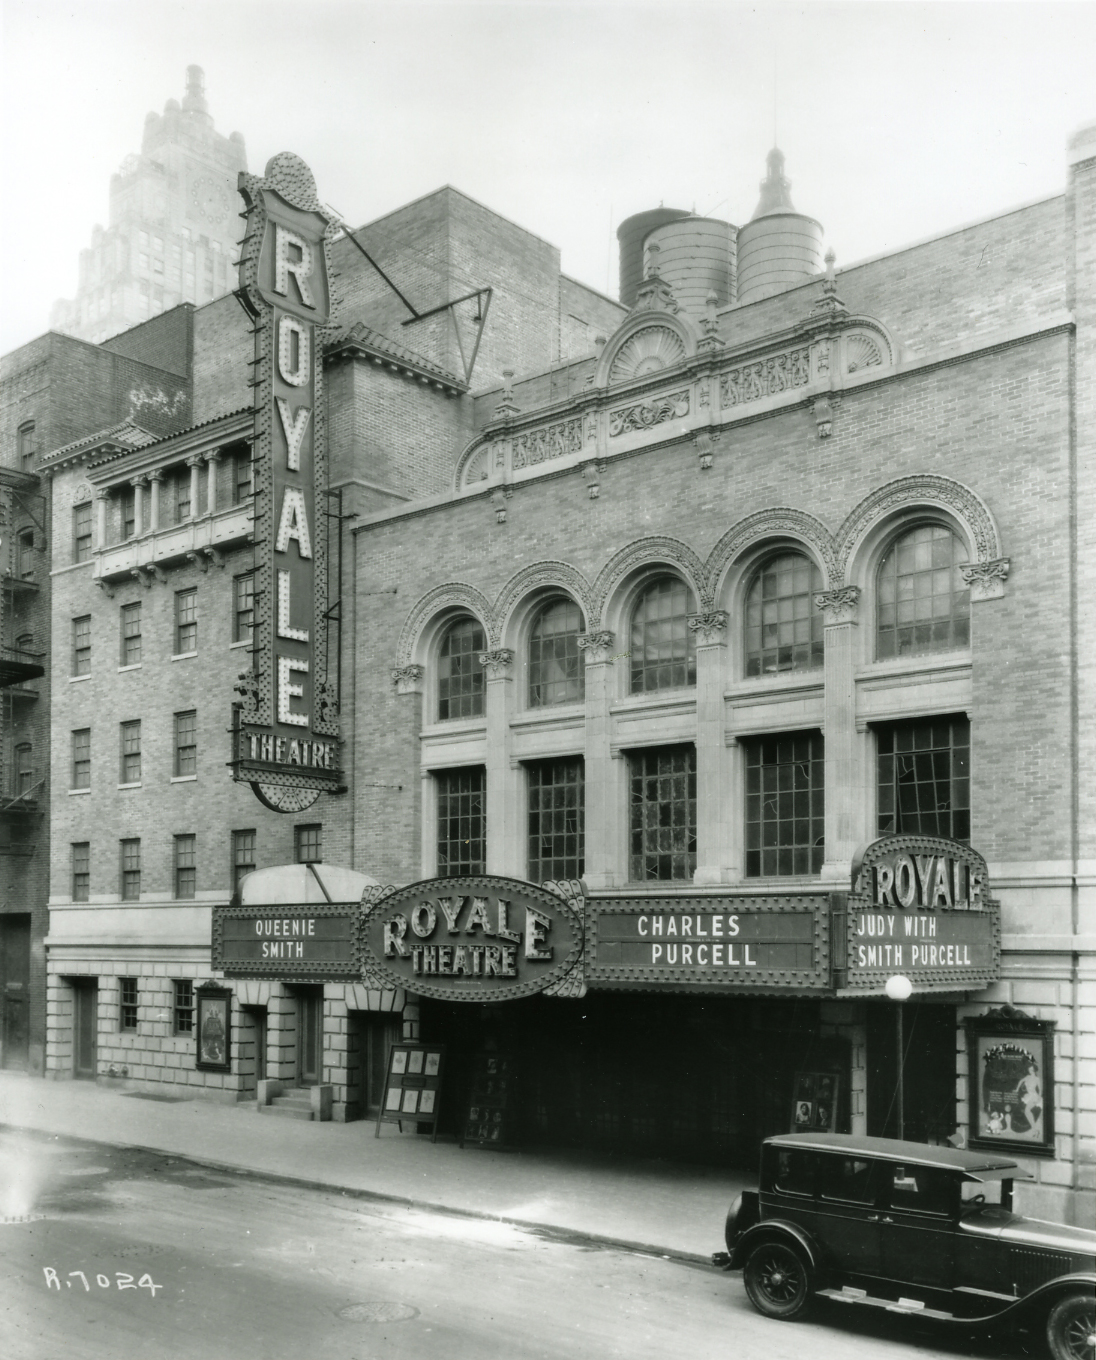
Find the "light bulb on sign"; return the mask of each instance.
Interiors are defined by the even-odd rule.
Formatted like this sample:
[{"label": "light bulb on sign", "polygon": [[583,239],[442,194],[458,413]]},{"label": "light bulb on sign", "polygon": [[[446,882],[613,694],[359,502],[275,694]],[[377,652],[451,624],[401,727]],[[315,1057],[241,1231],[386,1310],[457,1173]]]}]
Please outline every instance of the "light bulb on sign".
[{"label": "light bulb on sign", "polygon": [[906,1001],[912,993],[913,988],[910,979],[903,975],[893,975],[887,979],[885,986],[885,992],[888,998],[895,1001]]}]

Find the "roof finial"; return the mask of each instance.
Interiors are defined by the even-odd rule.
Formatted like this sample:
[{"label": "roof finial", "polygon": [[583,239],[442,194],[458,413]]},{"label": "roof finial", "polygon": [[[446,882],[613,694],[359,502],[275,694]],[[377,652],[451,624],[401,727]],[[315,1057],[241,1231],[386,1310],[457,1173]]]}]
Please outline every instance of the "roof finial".
[{"label": "roof finial", "polygon": [[784,155],[778,147],[774,147],[767,155],[767,178],[760,183],[761,196],[752,220],[768,214],[795,211],[790,195],[790,182],[784,177]]}]

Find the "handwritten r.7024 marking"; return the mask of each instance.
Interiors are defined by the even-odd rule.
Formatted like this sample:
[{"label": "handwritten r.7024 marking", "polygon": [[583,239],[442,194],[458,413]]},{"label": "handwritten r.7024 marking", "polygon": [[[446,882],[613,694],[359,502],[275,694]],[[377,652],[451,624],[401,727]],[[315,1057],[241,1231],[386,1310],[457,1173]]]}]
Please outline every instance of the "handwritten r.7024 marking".
[{"label": "handwritten r.7024 marking", "polygon": [[[160,1284],[155,1284],[149,1274],[145,1273],[136,1283],[132,1275],[122,1272],[115,1272],[115,1281],[119,1290],[145,1288],[149,1290],[151,1296],[155,1297],[155,1290],[165,1288]],[[49,1267],[43,1267],[47,1290],[55,1287],[61,1292],[62,1285],[56,1269]],[[85,1292],[91,1292],[91,1284],[83,1271],[74,1271],[69,1273],[65,1283],[66,1287],[72,1288],[72,1278],[77,1277],[82,1281]],[[114,1282],[109,1275],[100,1273],[94,1277],[99,1288],[110,1288]]]}]

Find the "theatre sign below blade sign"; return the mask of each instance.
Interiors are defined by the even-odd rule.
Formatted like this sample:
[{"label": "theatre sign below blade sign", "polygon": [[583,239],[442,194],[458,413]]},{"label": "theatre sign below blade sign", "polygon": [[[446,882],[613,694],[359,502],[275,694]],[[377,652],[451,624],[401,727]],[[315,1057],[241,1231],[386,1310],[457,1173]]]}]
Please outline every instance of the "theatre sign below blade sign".
[{"label": "theatre sign below blade sign", "polygon": [[262,802],[277,811],[292,812],[308,807],[322,791],[342,790],[334,655],[328,672],[326,477],[322,377],[323,330],[331,315],[326,248],[332,221],[320,205],[311,171],[298,157],[284,152],[268,161],[264,179],[241,173],[238,186],[246,204],[247,228],[241,254],[239,295],[253,323],[254,432],[252,449],[255,520],[254,625],[250,667],[236,686],[244,701],[235,709],[233,765],[234,779],[249,783]]}]

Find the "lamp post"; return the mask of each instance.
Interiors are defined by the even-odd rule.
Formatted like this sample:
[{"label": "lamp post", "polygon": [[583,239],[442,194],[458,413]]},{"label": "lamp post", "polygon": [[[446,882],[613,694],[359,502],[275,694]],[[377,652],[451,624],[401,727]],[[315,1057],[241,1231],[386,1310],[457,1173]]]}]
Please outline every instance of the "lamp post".
[{"label": "lamp post", "polygon": [[902,1003],[911,996],[913,988],[910,979],[903,975],[891,975],[885,985],[885,992],[888,998],[898,1003],[896,1008],[897,1060],[897,1103],[898,1137],[902,1140],[905,1136],[904,1119],[904,1044]]}]

